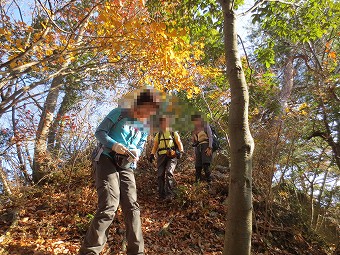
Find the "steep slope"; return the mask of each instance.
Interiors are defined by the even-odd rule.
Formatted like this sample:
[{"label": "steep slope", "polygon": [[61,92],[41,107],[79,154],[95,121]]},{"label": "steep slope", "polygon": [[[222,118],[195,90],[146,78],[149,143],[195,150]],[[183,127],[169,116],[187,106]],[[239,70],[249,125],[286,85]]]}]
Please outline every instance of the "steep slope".
[{"label": "steep slope", "polygon": [[[194,185],[194,170],[192,165],[193,159],[188,156],[179,163],[176,174],[177,186],[177,194],[174,200],[165,202],[158,199],[156,189],[156,174],[154,166],[144,160],[142,169],[135,174],[139,191],[138,195],[141,207],[146,253],[150,255],[183,254],[200,254],[213,255],[222,254],[224,233],[224,222],[228,202],[227,189],[228,173],[213,170],[214,181],[209,188],[205,183]],[[3,199],[0,209],[0,254],[46,255],[51,254],[76,254],[82,238],[95,211],[96,203],[96,195],[92,179],[87,168],[79,166],[75,171],[63,170],[42,187],[28,187],[20,191],[20,195],[12,203]],[[332,254],[324,243],[318,240],[301,222],[298,214],[274,203],[270,207],[270,211],[266,213],[266,204],[255,195],[254,200],[253,254],[271,254],[279,255],[284,254],[315,255]],[[110,231],[109,242],[103,254],[124,254],[125,245],[123,220],[120,209]]]}]

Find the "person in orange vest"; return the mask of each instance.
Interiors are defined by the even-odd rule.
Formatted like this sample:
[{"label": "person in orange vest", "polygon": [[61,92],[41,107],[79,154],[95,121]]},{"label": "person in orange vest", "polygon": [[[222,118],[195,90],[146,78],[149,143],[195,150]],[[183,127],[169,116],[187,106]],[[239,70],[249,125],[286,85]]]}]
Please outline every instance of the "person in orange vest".
[{"label": "person in orange vest", "polygon": [[160,132],[157,133],[154,138],[154,142],[152,150],[149,161],[152,162],[155,160],[155,156],[157,153],[157,165],[158,187],[159,197],[162,199],[171,199],[174,194],[174,171],[178,160],[182,155],[184,151],[182,143],[178,132],[170,131],[169,126],[169,119],[166,117],[160,117]]}]

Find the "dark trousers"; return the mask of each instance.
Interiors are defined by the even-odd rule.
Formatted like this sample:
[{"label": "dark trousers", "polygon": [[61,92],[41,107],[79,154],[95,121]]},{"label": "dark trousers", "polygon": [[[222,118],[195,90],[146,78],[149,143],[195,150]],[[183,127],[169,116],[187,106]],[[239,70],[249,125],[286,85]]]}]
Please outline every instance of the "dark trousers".
[{"label": "dark trousers", "polygon": [[137,195],[134,174],[132,169],[124,170],[117,172],[115,167],[111,159],[104,155],[101,155],[96,167],[96,186],[98,197],[98,209],[91,223],[79,252],[80,255],[91,254],[99,254],[102,250],[107,240],[109,229],[119,205],[120,203],[123,213],[126,230],[127,246],[127,254],[131,255],[144,254],[144,244],[141,227],[140,210],[137,201]]},{"label": "dark trousers", "polygon": [[173,191],[175,182],[174,177],[174,171],[177,164],[177,158],[170,159],[164,154],[162,155],[158,155],[157,161],[158,175],[158,188],[159,196],[162,198],[173,195]]},{"label": "dark trousers", "polygon": [[202,180],[202,168],[203,168],[205,174],[205,178],[207,182],[211,182],[211,178],[210,163],[206,163],[202,165],[204,166],[202,167],[195,167],[196,173],[195,177],[195,181],[197,182],[201,180]]},{"label": "dark trousers", "polygon": [[205,175],[205,179],[208,181],[206,182],[211,182],[211,177],[210,164],[212,160],[212,154],[211,156],[207,156],[205,152],[205,150],[209,147],[208,143],[201,143],[203,144],[199,144],[195,149],[195,166],[196,174],[195,178],[196,182],[202,180],[202,170],[203,168]]}]

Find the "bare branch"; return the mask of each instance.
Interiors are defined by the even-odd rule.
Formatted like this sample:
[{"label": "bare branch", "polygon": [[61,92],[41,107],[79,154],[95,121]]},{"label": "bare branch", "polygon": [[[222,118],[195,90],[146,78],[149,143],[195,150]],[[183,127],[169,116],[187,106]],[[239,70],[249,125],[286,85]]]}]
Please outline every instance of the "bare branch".
[{"label": "bare branch", "polygon": [[252,83],[253,81],[253,70],[250,65],[248,55],[245,48],[242,38],[238,35],[237,36],[239,39],[241,43],[244,53],[245,54],[248,66],[249,67],[251,72],[250,73],[250,79]]},{"label": "bare branch", "polygon": [[25,51],[19,54],[15,57],[1,64],[0,65],[0,69],[4,68],[4,67],[8,66],[15,61],[26,56],[30,51],[44,39],[50,30],[50,28],[48,25],[45,30],[38,40],[34,43],[32,43],[29,47],[25,49]]},{"label": "bare branch", "polygon": [[[38,101],[38,100],[35,99],[36,96],[44,94],[49,91],[47,90],[45,91],[44,91],[38,94],[31,95],[30,92],[27,93],[30,99],[32,99],[36,106],[37,106],[42,112],[43,108]],[[26,100],[26,99],[27,98],[23,99]]]},{"label": "bare branch", "polygon": [[327,134],[325,132],[319,131],[314,131],[311,135],[307,137],[307,140],[309,140],[315,137],[320,137],[325,140],[327,140]]},{"label": "bare branch", "polygon": [[24,21],[20,7],[15,0],[13,0],[13,1],[17,7],[18,9],[19,14],[21,19],[21,22],[25,22]]},{"label": "bare branch", "polygon": [[246,11],[237,15],[238,17],[247,15],[249,13],[253,11],[265,2],[267,1],[265,0],[260,0],[256,1],[252,7]]},{"label": "bare branch", "polygon": [[38,0],[37,1],[40,5],[46,14],[48,18],[53,25],[54,26],[61,31],[65,33],[71,33],[63,29],[57,24],[55,22],[53,19],[53,15],[50,15],[50,11],[52,14],[52,10],[48,10],[41,2],[42,1]]},{"label": "bare branch", "polygon": [[316,64],[319,68],[321,72],[322,75],[323,71],[323,68],[321,64],[319,59],[318,58],[311,44],[311,42],[308,42],[307,44],[310,50],[310,51],[312,54],[316,62]]},{"label": "bare branch", "polygon": [[300,5],[296,3],[292,2],[290,2],[282,0],[259,0],[257,1],[256,1],[252,7],[246,11],[242,13],[237,14],[237,17],[244,16],[258,8],[259,6],[266,2],[276,2],[289,5],[296,6],[294,7],[299,7]]}]

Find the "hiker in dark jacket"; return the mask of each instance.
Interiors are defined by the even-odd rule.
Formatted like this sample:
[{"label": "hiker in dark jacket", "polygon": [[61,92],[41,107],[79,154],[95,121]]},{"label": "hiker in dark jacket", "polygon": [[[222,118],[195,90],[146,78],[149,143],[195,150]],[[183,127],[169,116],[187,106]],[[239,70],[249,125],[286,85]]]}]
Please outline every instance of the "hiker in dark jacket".
[{"label": "hiker in dark jacket", "polygon": [[192,115],[191,119],[194,125],[194,130],[192,134],[193,144],[195,148],[195,166],[196,174],[195,178],[196,182],[200,181],[202,178],[202,169],[204,170],[206,182],[211,183],[211,175],[210,166],[212,159],[212,151],[213,141],[212,132],[209,124],[204,121],[200,115]]},{"label": "hiker in dark jacket", "polygon": [[183,145],[180,138],[179,134],[177,132],[173,132],[169,130],[169,119],[163,116],[160,120],[160,131],[155,135],[153,148],[150,157],[150,163],[155,159],[155,155],[157,154],[157,163],[158,187],[159,197],[162,199],[170,199],[173,197],[174,181],[174,171],[177,164],[178,157],[179,159],[183,153]]},{"label": "hiker in dark jacket", "polygon": [[98,255],[102,250],[107,240],[108,231],[120,203],[123,213],[126,230],[127,248],[127,254],[131,255],[144,254],[144,244],[141,226],[140,211],[137,199],[136,185],[133,171],[136,167],[136,163],[143,149],[148,133],[144,128],[143,121],[151,115],[155,113],[158,107],[153,94],[150,90],[143,90],[138,96],[132,108],[127,109],[117,108],[110,112],[97,128],[95,135],[104,148],[98,156],[99,160],[96,164],[96,176],[95,180],[98,197],[98,208],[85,237],[84,241],[79,251],[80,255]]}]

